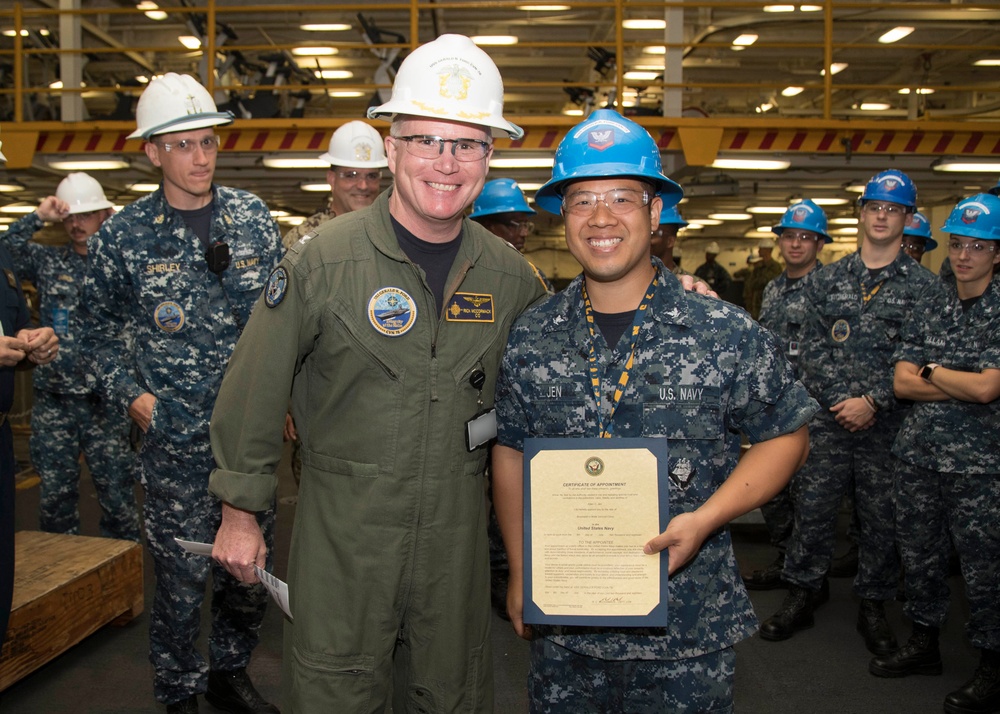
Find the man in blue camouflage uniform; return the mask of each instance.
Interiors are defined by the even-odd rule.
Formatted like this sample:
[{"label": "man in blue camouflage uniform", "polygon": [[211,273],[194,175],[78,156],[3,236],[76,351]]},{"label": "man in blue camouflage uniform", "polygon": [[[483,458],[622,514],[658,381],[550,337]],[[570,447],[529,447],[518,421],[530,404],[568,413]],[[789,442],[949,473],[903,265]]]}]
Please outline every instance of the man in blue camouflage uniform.
[{"label": "man in blue camouflage uniform", "polygon": [[808,318],[800,344],[799,374],[822,408],[810,426],[811,451],[805,466],[797,473],[792,486],[794,525],[787,549],[783,578],[790,584],[789,593],[778,612],[761,625],[761,638],[774,641],[789,639],[795,631],[812,626],[815,593],[819,592],[833,556],[837,512],[849,480],[853,475],[859,526],[859,570],[853,588],[861,600],[856,627],[873,654],[889,654],[897,648],[896,640],[885,616],[884,602],[896,596],[900,565],[895,551],[891,444],[908,409],[892,395],[892,354],[899,341],[900,329],[910,311],[940,287],[938,279],[899,249],[905,221],[916,205],[916,187],[904,173],[889,169],[871,178],[860,201],[865,236],[859,251],[816,272],[804,287]]},{"label": "man in blue camouflage uniform", "polygon": [[922,259],[924,253],[936,249],[938,243],[933,237],[928,218],[918,211],[911,215],[904,229],[902,244],[902,250],[919,263]]},{"label": "man in blue camouflage uniform", "polygon": [[[740,310],[717,300],[687,293],[650,250],[650,228],[657,224],[662,203],[676,204],[682,190],[661,173],[658,147],[642,127],[610,110],[599,110],[569,132],[557,151],[552,179],[535,196],[539,207],[565,217],[567,247],[585,271],[560,293],[519,317],[511,331],[497,386],[498,445],[493,452],[497,509],[511,566],[508,610],[517,633],[531,637],[523,623],[522,454],[526,437],[639,437],[668,439],[671,519],[663,534],[652,534],[643,551],[652,558],[665,549],[669,552],[669,625],[664,628],[537,626],[532,640],[529,682],[531,712],[732,712],[736,642],[752,634],[756,621],[738,573],[726,523],[772,497],[802,462],[809,447],[805,424],[817,408],[782,357],[772,336]],[[742,431],[754,444],[737,466]],[[600,385],[592,387],[588,373],[593,367],[600,376]]]},{"label": "man in blue camouflage uniform", "polygon": [[[160,189],[133,203],[107,221],[92,239],[84,297],[92,327],[82,343],[93,356],[104,397],[131,417],[143,435],[140,456],[147,539],[155,565],[156,589],[150,619],[151,661],[154,668],[154,695],[173,713],[197,712],[197,694],[205,691],[208,702],[229,712],[278,712],[257,693],[245,672],[266,606],[267,594],[262,586],[241,584],[208,558],[183,552],[174,537],[211,543],[221,519],[221,505],[207,490],[213,462],[209,440],[209,419],[228,359],[270,271],[281,258],[280,236],[265,204],[253,194],[212,184],[219,142],[213,127],[231,122],[231,114],[217,112],[209,93],[191,77],[168,73],[145,88],[137,107],[138,130],[129,138],[145,138],[145,154],[164,174]],[[199,613],[210,569],[212,573],[212,620],[209,663],[196,649]],[[273,533],[273,504],[259,518],[269,544]],[[131,346],[123,339],[123,331],[130,332]]]},{"label": "man in blue camouflage uniform", "polygon": [[994,267],[1000,263],[1000,198],[980,193],[957,204],[942,230],[951,234],[947,249],[954,276],[945,279],[945,293],[917,306],[904,327],[902,341],[896,352],[895,396],[915,401],[892,447],[898,459],[896,471],[896,534],[905,568],[906,600],[904,611],[914,624],[911,637],[895,654],[871,661],[869,671],[878,677],[900,677],[912,674],[940,675],[943,668],[937,639],[950,603],[948,584],[951,532],[960,560],[969,607],[968,635],[973,645],[982,650],[981,664],[970,680],[943,700],[945,713],[996,712],[1000,707],[1000,491],[1000,281],[993,277]]},{"label": "man in blue camouflage uniform", "polygon": [[[827,218],[824,210],[808,198],[790,206],[772,232],[777,236],[778,245],[786,269],[764,288],[759,323],[774,333],[785,356],[795,370],[798,362],[802,332],[808,314],[803,290],[807,277],[822,266],[816,257],[825,244],[833,241],[827,231]],[[783,587],[781,576],[784,565],[786,545],[793,528],[793,509],[789,485],[760,508],[772,543],[778,550],[778,556],[773,563],[744,577],[745,586],[751,590],[768,590]]]},{"label": "man in blue camouflage uniform", "polygon": [[674,262],[674,254],[678,249],[676,245],[678,231],[689,224],[683,218],[675,206],[665,207],[661,210],[659,225],[652,230],[651,239],[651,255],[660,259],[673,275],[685,275],[689,274]]},{"label": "man in blue camouflage uniform", "polygon": [[[60,357],[52,364],[34,370],[30,449],[32,463],[41,478],[39,528],[46,532],[80,534],[79,500],[80,454],[85,456],[101,509],[100,528],[102,536],[139,541],[140,531],[135,495],[135,458],[129,447],[129,419],[95,392],[89,363],[80,354],[79,339],[90,327],[81,319],[80,298],[87,266],[87,240],[114,211],[98,182],[86,174],[74,172],[60,182],[55,196],[46,197],[35,212],[22,218],[0,237],[12,253],[20,275],[37,287],[42,325],[52,326],[61,341]],[[62,221],[70,242],[60,246],[43,245],[30,240],[47,222]]]},{"label": "man in blue camouflage uniform", "polygon": [[[13,260],[5,248],[0,244],[0,647],[5,638],[11,608],[14,580],[14,541],[15,461],[12,431],[7,417],[13,405],[15,368],[27,360],[32,364],[45,365],[56,359],[58,352],[58,339],[51,327],[29,328],[30,315],[19,281],[15,275]],[[6,157],[0,151],[0,163],[6,162]]]}]

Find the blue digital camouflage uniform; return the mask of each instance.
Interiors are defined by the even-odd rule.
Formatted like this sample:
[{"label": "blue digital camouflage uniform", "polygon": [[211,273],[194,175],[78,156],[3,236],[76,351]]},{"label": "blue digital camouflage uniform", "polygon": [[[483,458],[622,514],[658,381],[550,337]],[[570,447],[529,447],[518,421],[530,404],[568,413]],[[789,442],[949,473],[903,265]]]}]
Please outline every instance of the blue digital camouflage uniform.
[{"label": "blue digital camouflage uniform", "polygon": [[[154,692],[160,702],[175,702],[206,690],[208,665],[195,647],[199,626],[199,611],[210,569],[213,582],[210,668],[227,671],[247,666],[268,598],[262,585],[244,586],[209,558],[183,553],[173,537],[212,543],[221,521],[221,505],[207,490],[209,474],[214,465],[209,442],[209,418],[229,358],[270,271],[281,258],[280,236],[265,204],[254,195],[236,189],[214,186],[211,240],[229,243],[232,264],[217,276],[209,270],[200,240],[166,201],[161,189],[131,204],[105,222],[89,242],[89,267],[83,298],[93,326],[81,343],[93,357],[98,381],[106,398],[124,413],[138,396],[148,391],[158,398],[140,452],[140,474],[145,493],[145,525],[156,574],[156,590],[150,618],[151,660],[155,669]],[[263,510],[261,519],[269,554],[273,535],[273,512]],[[132,333],[131,350],[121,334],[123,329]]]},{"label": "blue digital camouflage uniform", "polygon": [[[947,582],[950,550],[948,533],[950,529],[960,559],[969,606],[968,636],[975,647],[1000,651],[1000,508],[1000,399],[984,404],[951,399],[942,401],[915,402],[892,447],[899,460],[896,468],[897,538],[904,565],[907,600],[903,610],[914,622],[939,628],[944,622],[950,600]],[[1000,280],[993,279],[980,299],[967,311],[962,311],[953,276],[945,281],[945,293],[918,306],[904,327],[903,338],[894,358],[921,366],[933,362],[952,369],[978,372],[984,369],[1000,369]]]},{"label": "blue digital camouflage uniform", "polygon": [[[911,311],[941,286],[938,278],[902,252],[873,278],[857,252],[814,272],[805,287],[808,316],[801,341],[798,369],[801,379],[822,408],[810,425],[810,455],[791,483],[795,522],[787,549],[783,578],[790,583],[818,592],[833,556],[837,512],[849,479],[854,476],[856,507],[859,523],[859,570],[853,588],[861,598],[885,601],[894,597],[898,586],[899,563],[895,548],[892,478],[894,463],[890,448],[908,408],[896,400],[893,391],[893,353],[899,341],[901,326]],[[874,427],[852,433],[837,424],[829,409],[843,400],[868,393],[878,406]]]},{"label": "blue digital camouflage uniform", "polygon": [[[0,367],[0,443],[0,646],[5,637],[12,600],[14,573],[14,539],[15,461],[12,432],[7,416],[13,405],[15,367]],[[30,316],[19,281],[15,275],[13,261],[6,249],[0,244],[0,334],[11,336],[28,326]]]},{"label": "blue digital camouflage uniform", "polygon": [[[689,292],[654,258],[661,276],[638,339],[633,372],[614,418],[615,437],[668,437],[671,515],[693,511],[704,503],[733,471],[740,451],[740,431],[755,443],[795,431],[809,420],[817,408],[778,350],[772,335],[750,319],[746,313],[722,301]],[[665,696],[685,698],[685,687],[709,673],[690,660],[716,652],[715,669],[724,667],[727,648],[752,634],[757,623],[734,558],[728,529],[721,529],[705,540],[698,555],[669,582],[668,628],[615,628],[535,627],[539,635],[576,654],[604,660],[666,660],[657,676]],[[525,437],[598,437],[596,406],[589,382],[586,346],[590,339],[581,296],[582,277],[578,277],[563,291],[522,315],[512,328],[497,387],[498,443],[522,451]],[[629,351],[630,337],[627,333],[612,351],[598,331],[595,345],[605,404],[609,404]],[[576,704],[563,703],[558,687],[544,686],[557,700],[532,703],[537,711],[577,711]],[[685,678],[669,695],[661,683]],[[536,669],[530,689],[543,685]]]},{"label": "blue digital camouflage uniform", "polygon": [[33,399],[30,447],[32,463],[40,477],[40,529],[47,532],[76,534],[80,532],[79,503],[80,453],[85,456],[101,509],[100,528],[102,536],[139,541],[139,519],[134,490],[136,460],[129,447],[130,420],[96,393],[88,362],[80,355],[79,338],[90,328],[81,318],[79,304],[88,260],[75,252],[71,245],[49,246],[31,242],[31,237],[45,225],[35,212],[24,217],[0,235],[12,254],[20,276],[34,284],[38,292],[41,325],[53,327],[59,339],[59,350],[54,360],[33,370]]},{"label": "blue digital camouflage uniform", "polygon": [[[808,313],[803,294],[804,281],[822,266],[818,261],[809,274],[798,280],[790,280],[785,271],[768,283],[764,289],[758,322],[775,334],[782,352],[796,371],[800,347],[801,334]],[[793,508],[789,484],[767,503],[760,507],[772,544],[784,551],[793,527]]]}]

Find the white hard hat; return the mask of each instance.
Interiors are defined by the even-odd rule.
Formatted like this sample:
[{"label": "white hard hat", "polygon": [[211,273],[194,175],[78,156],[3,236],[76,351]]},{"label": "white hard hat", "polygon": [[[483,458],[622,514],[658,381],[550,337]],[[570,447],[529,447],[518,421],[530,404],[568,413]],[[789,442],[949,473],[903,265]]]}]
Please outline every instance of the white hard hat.
[{"label": "white hard hat", "polygon": [[410,115],[435,119],[463,122],[490,128],[492,136],[519,139],[524,135],[523,129],[503,119],[503,85],[499,71],[491,58],[468,37],[455,34],[445,34],[433,41],[420,46],[406,57],[397,71],[390,100],[379,106],[368,109],[368,118],[390,120],[397,115]]},{"label": "white hard hat", "polygon": [[758,246],[760,248],[774,248],[775,244],[774,239],[766,238],[761,240]]},{"label": "white hard hat", "polygon": [[344,124],[333,133],[327,152],[318,157],[322,160],[328,162],[333,166],[353,168],[382,168],[388,165],[384,150],[383,141],[378,131],[364,122],[355,120]]},{"label": "white hard hat", "polygon": [[720,254],[720,247],[718,243],[712,240],[705,249],[705,253],[710,253],[716,255]]},{"label": "white hard hat", "polygon": [[136,108],[137,129],[126,138],[130,139],[141,138],[147,140],[158,134],[186,131],[231,123],[234,119],[231,112],[219,112],[210,94],[197,80],[190,76],[169,72],[149,84],[141,95]]},{"label": "white hard hat", "polygon": [[80,172],[68,174],[59,184],[56,191],[56,196],[69,205],[69,214],[76,214],[111,208],[113,204],[107,199],[99,182],[85,173]]}]

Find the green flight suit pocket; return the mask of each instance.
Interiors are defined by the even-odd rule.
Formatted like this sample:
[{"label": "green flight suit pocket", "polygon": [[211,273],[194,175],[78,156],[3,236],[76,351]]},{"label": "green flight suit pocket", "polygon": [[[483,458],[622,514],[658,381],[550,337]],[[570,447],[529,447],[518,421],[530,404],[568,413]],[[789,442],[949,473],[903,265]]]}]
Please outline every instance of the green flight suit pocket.
[{"label": "green flight suit pocket", "polygon": [[333,655],[307,651],[293,645],[292,650],[293,657],[291,683],[292,710],[298,712],[369,712],[372,703],[374,688],[374,658],[369,655]]}]

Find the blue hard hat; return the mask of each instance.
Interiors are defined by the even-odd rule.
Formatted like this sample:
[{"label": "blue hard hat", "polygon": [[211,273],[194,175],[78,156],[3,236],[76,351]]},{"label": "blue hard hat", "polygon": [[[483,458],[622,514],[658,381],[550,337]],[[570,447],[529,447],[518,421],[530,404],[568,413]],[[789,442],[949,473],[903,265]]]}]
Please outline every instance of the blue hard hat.
[{"label": "blue hard hat", "polygon": [[917,190],[915,184],[905,173],[897,170],[886,170],[875,175],[868,181],[865,190],[860,199],[861,203],[872,200],[896,203],[911,208],[916,208]]},{"label": "blue hard hat", "polygon": [[488,181],[473,204],[472,211],[469,218],[477,218],[491,215],[509,213],[525,213],[533,215],[537,213],[528,205],[523,192],[514,180],[505,178]]},{"label": "blue hard hat", "polygon": [[971,238],[976,238],[988,240],[1000,240],[1000,197],[989,194],[980,193],[968,198],[963,199],[954,207],[941,230],[948,233]]},{"label": "blue hard hat", "polygon": [[661,210],[659,225],[677,225],[681,227],[689,225],[689,223],[683,219],[675,205],[670,207],[666,207]]},{"label": "blue hard hat", "polygon": [[987,192],[990,194],[996,196],[1000,196],[1000,182],[997,182],[999,183]]},{"label": "blue hard hat", "polygon": [[789,207],[784,214],[779,224],[771,228],[774,234],[779,236],[784,229],[800,229],[814,232],[822,236],[826,244],[834,241],[828,233],[828,224],[827,217],[823,209],[810,199],[804,199]]},{"label": "blue hard hat", "polygon": [[932,231],[928,220],[921,212],[915,212],[909,216],[909,218],[903,230],[903,236],[913,236],[925,238],[924,251],[930,251],[936,248],[938,245],[937,241],[932,237]]},{"label": "blue hard hat", "polygon": [[560,143],[555,154],[552,178],[537,191],[534,202],[543,209],[554,214],[560,214],[564,184],[572,181],[591,178],[632,177],[652,183],[666,207],[675,206],[683,195],[681,187],[663,174],[660,153],[655,141],[644,128],[610,109],[598,109],[585,120],[571,129]]}]

